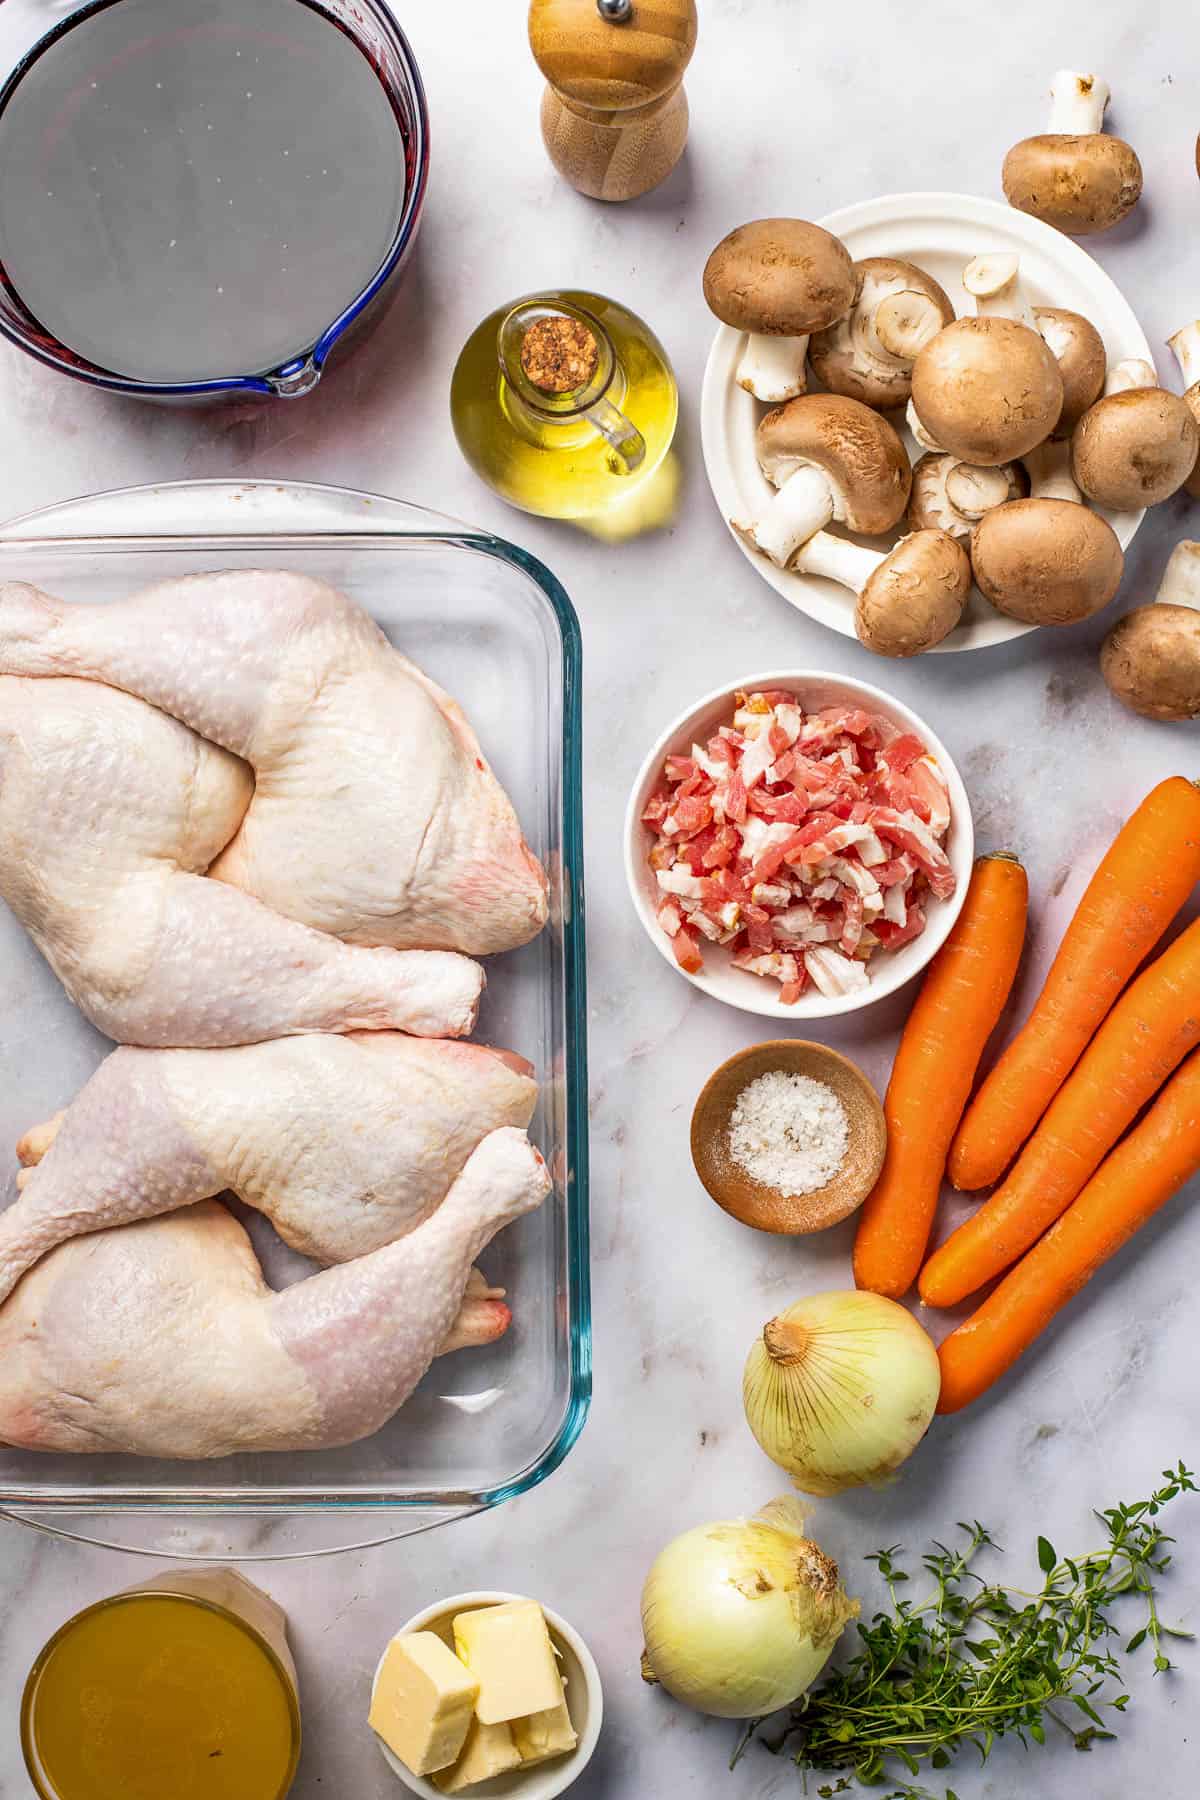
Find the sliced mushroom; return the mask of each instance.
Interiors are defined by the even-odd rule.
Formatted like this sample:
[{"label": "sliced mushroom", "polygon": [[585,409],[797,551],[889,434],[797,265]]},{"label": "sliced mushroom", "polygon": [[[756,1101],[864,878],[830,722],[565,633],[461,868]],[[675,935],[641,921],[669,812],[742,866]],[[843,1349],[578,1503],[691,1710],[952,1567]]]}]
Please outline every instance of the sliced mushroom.
[{"label": "sliced mushroom", "polygon": [[799,397],[765,414],[756,433],[756,454],[765,477],[780,491],[755,523],[730,522],[740,537],[782,567],[788,566],[799,546],[833,520],[869,536],[889,532],[903,515],[911,487],[911,468],[902,443],[889,422],[861,403],[843,396],[816,394]]},{"label": "sliced mushroom", "polygon": [[1071,436],[1073,476],[1085,495],[1097,505],[1116,510],[1133,510],[1162,503],[1178,490],[1193,473],[1200,450],[1200,427],[1189,406],[1179,397],[1157,386],[1131,388],[1106,395],[1083,415]]},{"label": "sliced mushroom", "polygon": [[915,265],[891,258],[871,257],[854,264],[860,290],[852,308],[845,317],[814,335],[808,352],[814,372],[829,390],[875,407],[888,408],[903,405],[910,395],[912,365],[918,353],[954,316],[953,304],[938,283]]},{"label": "sliced mushroom", "polygon": [[985,514],[972,536],[971,557],[976,583],[990,603],[1007,616],[1035,625],[1067,625],[1088,617],[1109,603],[1116,593],[1123,574],[1123,553],[1109,524],[1086,507],[1067,500],[1032,498],[1007,503]]},{"label": "sliced mushroom", "polygon": [[1071,235],[1086,235],[1106,231],[1128,215],[1141,196],[1143,179],[1139,158],[1129,144],[1104,132],[1103,119],[1111,95],[1107,84],[1095,75],[1063,70],[1055,75],[1051,90],[1052,105],[1047,133],[1022,140],[1007,153],[1002,171],[1003,190],[1011,205]]},{"label": "sliced mushroom", "polygon": [[943,640],[958,625],[971,585],[971,565],[963,547],[943,530],[922,530],[901,539],[889,552],[873,552],[821,530],[803,545],[792,564],[797,570],[831,579],[856,592],[855,630],[864,646],[878,655],[900,658],[922,654]]},{"label": "sliced mushroom", "polygon": [[1144,717],[1162,721],[1183,721],[1200,715],[1200,543],[1186,539],[1177,545],[1168,561],[1155,601],[1136,609],[1117,622],[1104,641],[1100,655],[1101,673],[1111,691],[1121,702]]},{"label": "sliced mushroom", "polygon": [[1018,256],[1010,254],[976,256],[963,272],[963,286],[975,299],[977,315],[1011,318],[1037,331],[1056,359],[1064,388],[1063,408],[1055,427],[1054,436],[1068,436],[1082,413],[1100,397],[1105,381],[1107,360],[1103,341],[1093,325],[1079,313],[1063,309],[1034,307],[1023,286]]},{"label": "sliced mushroom", "polygon": [[959,318],[943,330],[920,353],[914,366],[912,403],[916,418],[937,448],[953,453],[963,461],[992,466],[1016,460],[1051,434],[1063,408],[1064,383],[1052,353],[1035,330],[1008,318],[985,316]]},{"label": "sliced mushroom", "polygon": [[[1200,319],[1178,330],[1168,341],[1178,363],[1185,386],[1183,398],[1200,426]],[[1200,459],[1198,459],[1184,485],[1189,495],[1200,498]]]},{"label": "sliced mushroom", "polygon": [[912,490],[906,517],[911,530],[941,529],[962,543],[968,541],[978,520],[993,507],[1023,496],[1027,488],[1020,465],[1011,463],[989,468],[966,463],[946,453],[929,453],[914,465]]},{"label": "sliced mushroom", "polygon": [[814,223],[788,218],[768,218],[741,225],[722,239],[706,261],[702,286],[708,307],[721,322],[750,335],[737,372],[738,384],[762,401],[780,402],[805,393],[808,337],[843,317],[854,303],[858,283],[850,254],[839,240]]}]

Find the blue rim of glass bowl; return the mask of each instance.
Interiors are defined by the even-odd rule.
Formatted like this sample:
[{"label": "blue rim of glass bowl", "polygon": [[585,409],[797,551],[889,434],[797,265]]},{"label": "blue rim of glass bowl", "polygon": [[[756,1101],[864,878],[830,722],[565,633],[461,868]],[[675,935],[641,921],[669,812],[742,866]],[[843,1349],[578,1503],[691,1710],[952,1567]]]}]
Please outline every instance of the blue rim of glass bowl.
[{"label": "blue rim of glass bowl", "polygon": [[[404,257],[419,224],[428,178],[430,131],[425,89],[409,41],[385,0],[363,0],[391,41],[406,85],[411,137],[403,132],[407,181],[404,203],[391,247],[374,276],[309,350],[266,374],[219,377],[198,382],[149,383],[107,372],[72,352],[31,316],[0,263],[0,290],[30,323],[28,332],[17,329],[0,311],[0,335],[45,366],[93,386],[130,397],[177,398],[248,394],[272,398],[284,397],[279,386],[304,375],[310,367],[320,375],[331,352],[382,291]],[[121,0],[87,0],[52,27],[20,59],[0,88],[0,115],[28,70],[57,41],[86,18],[107,9]],[[320,0],[301,0],[350,36],[365,56],[365,46]],[[376,70],[394,107],[397,99],[390,83]]]}]

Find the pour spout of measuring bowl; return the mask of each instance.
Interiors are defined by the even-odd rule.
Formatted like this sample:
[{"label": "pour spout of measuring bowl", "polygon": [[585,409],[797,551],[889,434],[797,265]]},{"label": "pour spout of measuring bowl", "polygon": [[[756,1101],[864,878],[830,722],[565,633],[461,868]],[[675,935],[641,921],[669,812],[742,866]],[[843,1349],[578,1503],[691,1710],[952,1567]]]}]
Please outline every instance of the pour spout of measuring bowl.
[{"label": "pour spout of measuring bowl", "polygon": [[321,379],[323,370],[310,356],[302,365],[289,365],[280,371],[265,378],[268,386],[277,397],[287,399],[304,397],[315,389]]},{"label": "pour spout of measuring bowl", "polygon": [[562,299],[533,299],[517,303],[504,318],[498,334],[499,363],[511,390],[534,424],[547,428],[586,420],[606,441],[614,453],[610,466],[616,476],[635,472],[646,458],[646,443],[640,431],[616,404],[624,395],[624,376],[608,333],[593,314]]}]

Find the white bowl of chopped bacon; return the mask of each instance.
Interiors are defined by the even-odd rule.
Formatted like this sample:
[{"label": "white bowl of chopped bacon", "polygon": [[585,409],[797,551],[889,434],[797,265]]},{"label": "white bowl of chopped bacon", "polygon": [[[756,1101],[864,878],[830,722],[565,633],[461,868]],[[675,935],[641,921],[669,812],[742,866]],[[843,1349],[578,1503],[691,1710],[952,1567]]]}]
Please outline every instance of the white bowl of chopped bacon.
[{"label": "white bowl of chopped bacon", "polygon": [[928,726],[905,706],[872,685],[823,672],[787,671],[753,675],[706,695],[670,725],[650,751],[633,787],[625,825],[626,875],[637,913],[658,951],[696,986],[727,1004],[772,1018],[800,1020],[843,1015],[891,994],[923,970],[950,932],[964,901],[974,853],[974,835],[967,793],[952,759]]}]

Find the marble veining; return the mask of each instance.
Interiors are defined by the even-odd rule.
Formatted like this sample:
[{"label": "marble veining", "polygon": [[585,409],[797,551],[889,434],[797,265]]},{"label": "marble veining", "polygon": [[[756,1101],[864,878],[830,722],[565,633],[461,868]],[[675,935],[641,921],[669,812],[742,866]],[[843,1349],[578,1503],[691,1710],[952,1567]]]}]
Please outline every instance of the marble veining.
[{"label": "marble veining", "polygon": [[[9,516],[101,486],[204,475],[314,478],[389,492],[511,535],[551,565],[570,591],[585,629],[596,1387],[592,1419],[567,1464],[543,1487],[500,1511],[373,1551],[259,1571],[289,1612],[305,1702],[306,1747],[296,1800],[386,1800],[400,1792],[364,1726],[369,1678],[384,1640],[401,1620],[438,1594],[490,1585],[537,1594],[580,1627],[606,1680],[607,1728],[578,1800],[774,1800],[803,1792],[793,1768],[754,1753],[729,1775],[730,1727],[690,1716],[641,1686],[637,1597],[652,1554],[680,1528],[756,1506],[785,1485],[745,1430],[738,1391],[744,1350],[767,1316],[795,1295],[848,1281],[849,1225],[809,1242],[753,1236],[710,1205],[692,1172],[686,1139],[693,1097],[715,1063],[764,1034],[761,1023],[699,996],[651,952],[627,902],[618,850],[628,785],[661,721],[738,669],[804,665],[876,680],[927,716],[957,759],[972,792],[981,846],[1020,850],[1031,873],[1035,925],[1017,1004],[1031,996],[1093,863],[1121,817],[1161,775],[1193,772],[1194,729],[1137,723],[1110,702],[1094,664],[1101,622],[979,654],[890,667],[792,612],[749,569],[714,510],[697,433],[699,382],[712,333],[698,274],[711,244],[743,217],[784,211],[812,217],[885,190],[951,187],[996,196],[1003,151],[1042,124],[1045,88],[1059,65],[1101,71],[1115,87],[1112,123],[1142,154],[1148,195],[1135,217],[1091,247],[1132,301],[1169,377],[1165,337],[1200,310],[1195,62],[1183,0],[1151,0],[1133,11],[1112,0],[1016,0],[995,10],[931,0],[905,14],[884,0],[825,11],[786,0],[707,0],[688,84],[693,134],[685,159],[661,190],[620,209],[589,202],[562,185],[544,156],[537,127],[539,83],[516,2],[396,0],[430,91],[434,161],[426,219],[402,297],[375,335],[307,401],[196,414],[143,408],[72,385],[0,343],[1,512]],[[1026,1575],[1039,1530],[1064,1550],[1092,1541],[1091,1507],[1143,1493],[1166,1460],[1200,1453],[1200,1415],[1193,1367],[1200,1226],[1191,1194],[1179,1197],[1053,1328],[1022,1370],[971,1413],[939,1424],[893,1487],[818,1504],[813,1528],[866,1599],[860,1555],[883,1541],[920,1546],[961,1517],[982,1516]],[[682,506],[673,526],[622,547],[513,513],[471,477],[450,436],[446,392],[456,350],[482,314],[507,297],[565,281],[614,293],[648,318],[680,374]],[[1111,1800],[1134,1791],[1180,1800],[1194,1794],[1200,1651],[1181,1647],[1181,1674],[1155,1681],[1143,1659],[1119,1742],[1083,1758],[1057,1743],[1028,1763],[1018,1746],[951,1771],[959,1800],[1005,1800],[1031,1783],[1042,1800]],[[20,1683],[37,1646],[70,1611],[139,1578],[145,1563],[0,1524],[0,1795],[28,1796],[15,1730]],[[1148,598],[1171,545],[1200,519],[1182,496],[1159,510],[1135,541],[1121,605]],[[820,1032],[883,1083],[906,995]],[[1166,1616],[1195,1626],[1200,1589],[1200,1504],[1178,1514],[1180,1542]],[[67,9],[58,0],[8,0],[0,11],[0,63]]]}]

